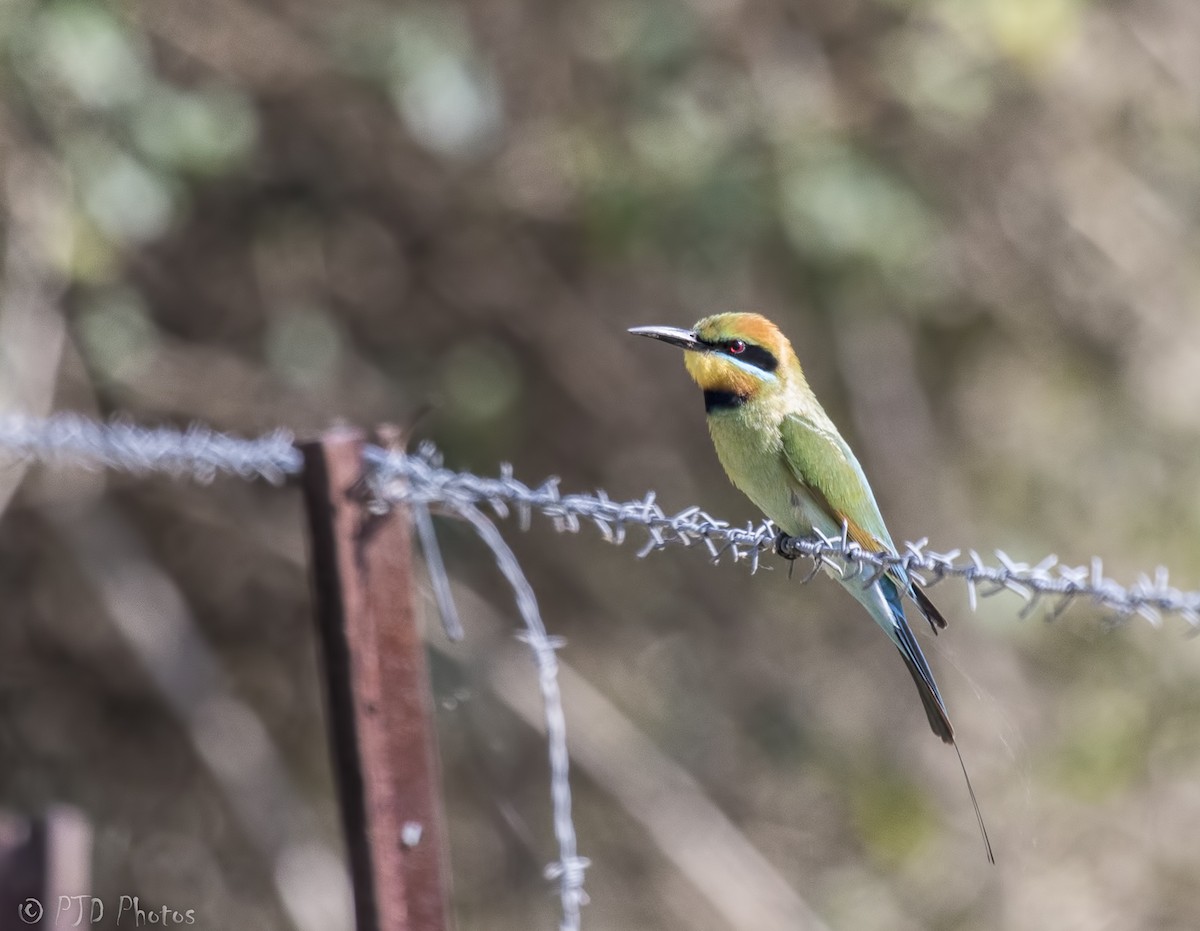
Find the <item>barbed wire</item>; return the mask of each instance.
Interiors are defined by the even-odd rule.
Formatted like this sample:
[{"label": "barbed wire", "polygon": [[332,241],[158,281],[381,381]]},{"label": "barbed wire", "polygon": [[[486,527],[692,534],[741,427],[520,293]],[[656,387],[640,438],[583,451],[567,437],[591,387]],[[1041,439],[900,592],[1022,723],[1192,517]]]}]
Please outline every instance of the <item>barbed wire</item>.
[{"label": "barbed wire", "polygon": [[1167,568],[1161,567],[1126,587],[1106,576],[1099,556],[1085,566],[1064,565],[1053,554],[1034,564],[1016,561],[1000,550],[994,551],[998,565],[988,565],[976,550],[930,551],[927,539],[905,543],[898,553],[871,552],[848,538],[847,526],[837,538],[818,533],[802,538],[785,536],[769,521],[739,527],[713,517],[695,505],[675,513],[664,512],[652,491],[640,500],[614,501],[601,490],[592,495],[561,493],[557,477],[533,488],[514,478],[510,466],[502,465],[499,479],[446,469],[436,448],[424,443],[413,455],[369,448],[366,454],[391,500],[444,506],[485,505],[502,518],[514,511],[523,530],[529,526],[534,511],[550,518],[557,531],[576,533],[590,524],[611,544],[626,543],[631,527],[644,532],[639,558],[672,545],[703,546],[714,560],[747,561],[756,572],[764,553],[775,553],[786,559],[810,558],[814,565],[805,582],[824,567],[843,576],[858,576],[868,585],[889,569],[900,568],[928,587],[950,578],[960,578],[966,583],[971,609],[976,610],[978,599],[1008,590],[1024,598],[1023,618],[1042,606],[1055,618],[1076,600],[1085,600],[1125,618],[1137,613],[1158,627],[1166,614],[1178,615],[1194,627],[1200,627],[1200,593],[1171,587]]},{"label": "barbed wire", "polygon": [[[549,518],[557,531],[578,533],[584,523],[593,525],[609,543],[626,543],[630,527],[645,531],[638,557],[671,545],[703,546],[714,560],[729,557],[758,569],[763,554],[773,552],[787,559],[807,558],[834,571],[865,574],[866,579],[892,567],[901,567],[931,586],[949,577],[964,580],[973,610],[979,599],[1008,589],[1025,599],[1022,617],[1045,605],[1055,617],[1077,600],[1087,601],[1125,617],[1138,614],[1157,626],[1165,615],[1177,615],[1200,628],[1200,591],[1186,591],[1170,585],[1168,570],[1163,566],[1125,586],[1106,576],[1099,556],[1082,566],[1063,565],[1053,554],[1034,564],[1014,560],[1001,550],[994,551],[997,564],[988,564],[975,549],[935,552],[926,539],[905,543],[897,554],[868,552],[842,534],[838,537],[783,538],[770,522],[735,526],[693,506],[674,513],[664,511],[653,492],[633,501],[613,501],[603,490],[592,494],[563,494],[556,477],[532,487],[514,478],[510,465],[501,466],[499,477],[492,478],[446,469],[437,450],[427,443],[412,454],[367,446],[367,463],[378,470],[380,486],[389,499],[435,507],[484,505],[501,518],[514,511],[523,530],[529,526],[534,511]],[[221,474],[278,483],[300,472],[303,460],[287,430],[278,430],[248,440],[196,425],[187,429],[151,428],[120,421],[104,423],[72,413],[46,417],[0,416],[0,460],[120,471],[138,475],[161,473],[208,483]]]},{"label": "barbed wire", "polygon": [[[847,526],[837,538],[818,533],[801,539],[782,535],[770,521],[736,526],[693,506],[674,513],[665,512],[652,492],[638,500],[614,501],[605,493],[563,494],[556,477],[532,487],[516,479],[508,464],[493,478],[446,469],[439,450],[425,442],[412,453],[366,446],[364,476],[377,508],[403,504],[410,508],[431,576],[434,595],[449,637],[458,640],[462,633],[429,512],[465,519],[488,546],[513,590],[526,630],[520,635],[533,651],[546,720],[554,825],[560,858],[545,869],[547,878],[558,881],[563,914],[561,931],[579,931],[586,858],[578,855],[571,808],[565,721],[558,684],[556,651],[564,641],[547,633],[533,592],[514,555],[484,509],[503,519],[515,514],[521,530],[530,527],[534,513],[549,518],[556,532],[578,533],[589,524],[613,545],[629,542],[631,529],[639,532],[639,558],[671,546],[702,547],[714,562],[728,558],[757,570],[765,554],[813,561],[805,583],[823,569],[870,584],[890,569],[901,569],[928,587],[952,577],[964,581],[973,611],[979,598],[1010,590],[1024,599],[1023,618],[1043,606],[1055,618],[1076,601],[1084,600],[1124,618],[1136,614],[1159,626],[1165,615],[1177,615],[1200,630],[1200,591],[1184,591],[1172,586],[1164,566],[1125,587],[1106,576],[1099,556],[1085,566],[1063,565],[1052,554],[1035,564],[1019,562],[997,549],[991,565],[974,550],[932,551],[925,539],[904,544],[898,553],[868,552],[849,538]],[[289,432],[279,430],[248,440],[196,425],[185,430],[145,427],[121,421],[103,423],[71,413],[44,418],[0,416],[0,467],[6,462],[112,470],[138,475],[159,473],[208,483],[221,475],[279,483],[302,472],[303,460]]]},{"label": "barbed wire", "polygon": [[[517,636],[530,647],[537,671],[547,735],[554,833],[559,849],[559,859],[545,867],[544,877],[558,883],[562,915],[559,931],[580,931],[581,907],[589,901],[584,887],[584,874],[591,860],[578,854],[578,843],[572,815],[572,799],[569,776],[570,758],[558,674],[557,650],[565,646],[565,639],[549,635],[542,620],[536,596],[516,557],[496,526],[474,502],[453,498],[437,502],[439,509],[467,522],[492,552],[497,565],[509,583],[526,629]],[[454,601],[428,508],[434,502],[420,498],[409,498],[405,502],[410,510],[431,579],[431,585],[447,637],[453,641],[461,640],[464,634]],[[372,508],[383,513],[401,500],[393,493],[394,477],[371,464],[388,454],[378,447],[369,447],[364,480]]]},{"label": "barbed wire", "polygon": [[565,646],[565,638],[549,636],[541,618],[536,596],[515,555],[494,524],[479,508],[469,504],[451,504],[453,514],[468,522],[491,549],[502,572],[512,587],[526,630],[517,636],[531,648],[538,673],[538,683],[543,705],[548,748],[554,833],[559,849],[559,859],[545,868],[545,879],[557,881],[563,916],[559,931],[578,931],[581,919],[580,908],[589,901],[584,887],[584,874],[591,860],[578,854],[576,833],[573,820],[566,724],[558,678],[557,650]]},{"label": "barbed wire", "polygon": [[121,421],[100,422],[77,414],[59,414],[44,418],[13,415],[0,417],[0,464],[38,462],[54,466],[68,466],[93,470],[106,469],[140,476],[155,473],[207,483],[222,474],[248,479],[263,479],[275,485],[300,472],[304,461],[288,430],[277,430],[254,439],[243,439],[196,424],[185,430],[160,427],[152,428]]}]

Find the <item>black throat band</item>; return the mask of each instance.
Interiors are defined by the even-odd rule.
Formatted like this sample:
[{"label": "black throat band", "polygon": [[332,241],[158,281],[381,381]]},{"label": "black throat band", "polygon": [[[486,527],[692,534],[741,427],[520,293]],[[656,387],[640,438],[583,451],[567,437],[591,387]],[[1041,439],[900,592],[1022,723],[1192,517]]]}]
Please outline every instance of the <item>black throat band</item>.
[{"label": "black throat band", "polygon": [[706,412],[710,414],[716,411],[738,408],[746,403],[748,397],[730,391],[710,390],[704,390],[703,394]]}]

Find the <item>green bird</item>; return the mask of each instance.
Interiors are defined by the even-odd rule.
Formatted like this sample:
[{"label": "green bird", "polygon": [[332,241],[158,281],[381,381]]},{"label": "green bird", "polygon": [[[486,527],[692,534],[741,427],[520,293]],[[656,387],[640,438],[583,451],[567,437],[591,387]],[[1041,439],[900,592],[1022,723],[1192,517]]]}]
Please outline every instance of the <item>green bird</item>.
[{"label": "green bird", "polygon": [[[812,392],[790,343],[769,319],[754,313],[725,313],[703,318],[691,330],[658,326],[635,327],[628,331],[685,349],[685,368],[703,392],[709,430],[720,461],[731,481],[788,536],[806,536],[817,530],[829,538],[840,538],[844,533],[867,552],[893,554],[897,552],[860,463]],[[918,585],[897,565],[874,580],[848,571],[837,579],[861,604],[897,647],[916,685],[933,732],[956,750],[990,863],[994,857],[982,816],[938,686],[904,614],[902,595],[911,599],[936,634],[947,622]]]}]

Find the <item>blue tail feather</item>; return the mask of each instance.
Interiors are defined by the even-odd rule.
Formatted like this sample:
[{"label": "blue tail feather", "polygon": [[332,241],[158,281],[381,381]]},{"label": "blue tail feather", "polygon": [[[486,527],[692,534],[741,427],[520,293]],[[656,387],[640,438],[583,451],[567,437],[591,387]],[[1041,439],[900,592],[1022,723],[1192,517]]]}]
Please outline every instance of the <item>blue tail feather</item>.
[{"label": "blue tail feather", "polygon": [[931,725],[936,732],[945,739],[952,739],[952,732],[943,700],[931,670],[906,619],[898,587],[889,577],[883,577],[878,583],[893,616],[893,629],[889,632],[899,651],[905,660],[922,696]]}]

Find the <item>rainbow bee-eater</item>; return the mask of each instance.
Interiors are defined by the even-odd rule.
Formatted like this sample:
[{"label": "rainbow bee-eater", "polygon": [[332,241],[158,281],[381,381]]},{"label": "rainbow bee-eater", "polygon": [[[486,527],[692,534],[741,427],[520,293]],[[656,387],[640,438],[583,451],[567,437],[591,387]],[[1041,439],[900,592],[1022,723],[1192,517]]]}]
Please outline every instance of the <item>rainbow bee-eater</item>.
[{"label": "rainbow bee-eater", "polygon": [[[775,325],[757,313],[726,313],[704,318],[690,329],[656,326],[632,328],[630,333],[657,339],[685,350],[685,368],[702,390],[710,433],[719,459],[732,482],[783,532],[796,538],[816,531],[833,540],[846,536],[868,553],[897,553],[861,465],[810,389],[792,346]],[[956,749],[990,862],[994,860],[986,829],[941,695],[930,668],[907,621],[901,599],[909,597],[936,633],[947,622],[902,566],[892,565],[882,574],[831,569],[824,566],[856,598],[897,647],[916,685],[933,732]]]}]

